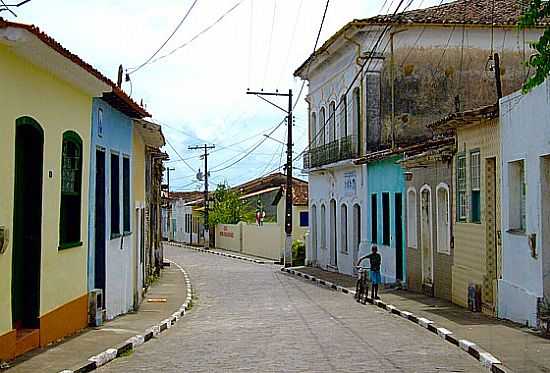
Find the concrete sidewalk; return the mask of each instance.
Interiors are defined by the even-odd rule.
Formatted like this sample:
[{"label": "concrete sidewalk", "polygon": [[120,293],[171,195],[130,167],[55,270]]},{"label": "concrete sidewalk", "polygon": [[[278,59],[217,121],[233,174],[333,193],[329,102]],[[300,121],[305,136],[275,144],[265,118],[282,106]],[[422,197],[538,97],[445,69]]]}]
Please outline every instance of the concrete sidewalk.
[{"label": "concrete sidewalk", "polygon": [[[383,301],[405,311],[411,312],[418,316],[424,317],[453,332],[455,336],[472,341],[494,355],[502,361],[504,365],[516,372],[528,373],[535,372],[550,372],[550,340],[542,337],[536,332],[513,323],[488,317],[479,313],[474,313],[441,299],[433,298],[421,294],[400,290],[387,289],[380,292],[380,296]],[[336,284],[355,291],[355,278],[337,273],[325,271],[317,268],[303,267],[296,267],[295,270]]]},{"label": "concrete sidewalk", "polygon": [[[33,351],[19,358],[9,365],[13,368],[6,370],[11,373],[28,372],[59,372],[65,369],[71,369],[93,356],[119,344],[136,335],[142,333],[148,328],[167,318],[178,309],[186,299],[186,283],[183,273],[173,265],[162,270],[161,278],[150,287],[138,311],[117,318],[106,323],[100,328],[90,328],[51,347]],[[149,299],[167,298],[165,303],[148,302]],[[146,344],[139,348],[147,348]]]}]

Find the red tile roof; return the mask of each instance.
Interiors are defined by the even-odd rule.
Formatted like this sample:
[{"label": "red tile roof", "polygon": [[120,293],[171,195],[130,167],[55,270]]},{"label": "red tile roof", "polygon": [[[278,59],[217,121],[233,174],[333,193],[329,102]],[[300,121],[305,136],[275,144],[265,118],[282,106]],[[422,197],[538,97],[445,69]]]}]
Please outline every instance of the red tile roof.
[{"label": "red tile roof", "polygon": [[54,39],[45,33],[41,31],[37,26],[7,21],[0,17],[0,29],[10,27],[23,29],[31,33],[48,46],[63,56],[82,68],[95,77],[107,84],[112,88],[112,92],[108,92],[103,95],[103,98],[114,107],[133,118],[142,118],[151,116],[148,112],[134,101],[121,89],[117,87],[115,83],[105,76],[91,65],[86,62],[77,55],[71,52]]},{"label": "red tile roof", "polygon": [[[372,25],[402,24],[433,25],[459,25],[463,24],[489,26],[494,22],[494,27],[511,26],[516,25],[528,0],[479,0],[460,0],[422,9],[416,9],[396,14],[380,15],[365,19],[356,19],[348,23],[328,39],[325,43],[306,59],[294,73],[294,76],[299,76],[308,63],[325,51],[342,35],[354,27],[360,27]],[[550,20],[546,20],[538,25],[542,27],[550,24]]]}]

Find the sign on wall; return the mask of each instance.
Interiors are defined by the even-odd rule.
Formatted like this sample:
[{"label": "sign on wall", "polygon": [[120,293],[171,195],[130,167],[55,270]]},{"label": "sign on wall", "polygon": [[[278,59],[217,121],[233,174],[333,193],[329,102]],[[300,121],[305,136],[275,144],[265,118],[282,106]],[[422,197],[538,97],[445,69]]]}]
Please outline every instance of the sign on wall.
[{"label": "sign on wall", "polygon": [[344,194],[347,196],[354,196],[358,193],[357,192],[356,172],[352,171],[344,173]]}]

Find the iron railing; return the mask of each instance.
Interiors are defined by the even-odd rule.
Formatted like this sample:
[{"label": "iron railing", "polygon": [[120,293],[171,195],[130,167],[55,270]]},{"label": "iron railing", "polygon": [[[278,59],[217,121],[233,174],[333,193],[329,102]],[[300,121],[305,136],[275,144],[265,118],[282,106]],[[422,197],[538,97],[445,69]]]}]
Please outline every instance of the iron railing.
[{"label": "iron railing", "polygon": [[334,163],[339,161],[346,160],[358,157],[358,144],[356,136],[350,135],[323,145],[319,145],[315,147],[311,147],[303,156],[303,169],[309,169],[314,168]]}]

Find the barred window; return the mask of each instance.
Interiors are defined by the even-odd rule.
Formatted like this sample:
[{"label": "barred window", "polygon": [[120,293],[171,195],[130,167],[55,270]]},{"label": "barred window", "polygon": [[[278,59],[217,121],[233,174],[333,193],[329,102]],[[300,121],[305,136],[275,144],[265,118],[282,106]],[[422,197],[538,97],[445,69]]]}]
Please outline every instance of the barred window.
[{"label": "barred window", "polygon": [[458,155],[456,162],[456,172],[457,194],[457,220],[461,221],[465,221],[467,218],[467,205],[466,196],[467,192],[466,175],[466,159],[465,155]]},{"label": "barred window", "polygon": [[61,176],[61,198],[60,221],[60,226],[59,230],[60,234],[60,249],[72,247],[81,245],[81,194],[82,172],[82,141],[76,132],[68,131],[63,134],[62,153]]}]

